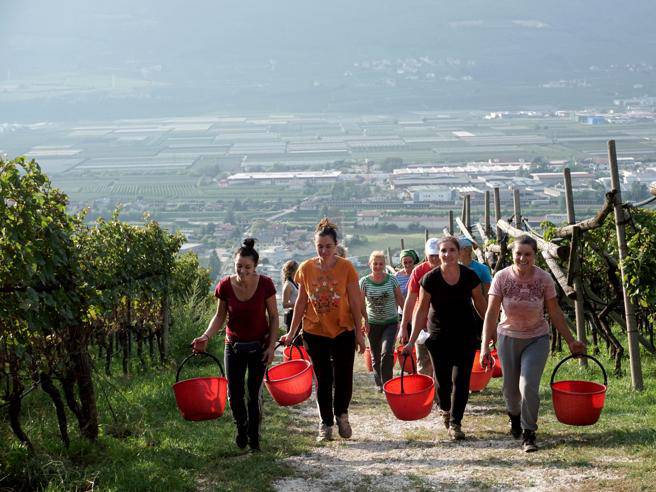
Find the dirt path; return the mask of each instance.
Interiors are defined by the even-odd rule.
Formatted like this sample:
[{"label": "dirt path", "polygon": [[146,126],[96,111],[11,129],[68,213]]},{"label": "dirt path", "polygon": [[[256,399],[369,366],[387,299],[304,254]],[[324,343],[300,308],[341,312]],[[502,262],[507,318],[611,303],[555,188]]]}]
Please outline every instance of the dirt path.
[{"label": "dirt path", "polygon": [[[555,433],[547,431],[538,434],[539,452],[527,454],[521,450],[521,443],[506,434],[507,424],[500,394],[500,380],[493,380],[492,386],[481,393],[472,395],[463,422],[463,428],[468,438],[461,442],[451,442],[436,411],[423,420],[408,422],[397,421],[389,409],[384,396],[374,391],[370,376],[359,366],[355,378],[355,393],[350,410],[354,438],[318,445],[308,454],[287,459],[287,463],[295,470],[296,476],[276,482],[276,490],[289,491],[381,490],[397,492],[407,490],[569,490],[596,490],[603,484],[608,487],[622,478],[621,463],[630,461],[630,457],[605,455],[594,461],[578,460],[572,450],[572,436],[567,434],[567,428]],[[314,400],[296,410],[299,419],[295,424],[299,427],[308,426],[314,430],[318,425],[318,415]],[[541,422],[546,428],[553,415],[543,415]]]}]

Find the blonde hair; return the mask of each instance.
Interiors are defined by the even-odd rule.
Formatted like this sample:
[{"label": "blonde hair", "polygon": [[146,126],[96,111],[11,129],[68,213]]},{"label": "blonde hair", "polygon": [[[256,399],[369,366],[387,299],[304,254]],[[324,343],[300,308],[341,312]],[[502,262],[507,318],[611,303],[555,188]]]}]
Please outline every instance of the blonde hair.
[{"label": "blonde hair", "polygon": [[382,257],[384,261],[385,259],[385,253],[382,251],[379,250],[375,250],[371,252],[368,262],[370,265],[373,261],[373,260],[377,258],[381,258]]}]

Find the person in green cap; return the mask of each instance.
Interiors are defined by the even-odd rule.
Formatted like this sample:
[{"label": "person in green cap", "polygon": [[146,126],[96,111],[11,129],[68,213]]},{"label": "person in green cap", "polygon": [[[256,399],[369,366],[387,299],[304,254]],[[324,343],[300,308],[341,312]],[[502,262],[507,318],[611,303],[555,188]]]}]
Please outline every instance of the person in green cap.
[{"label": "person in green cap", "polygon": [[400,257],[401,269],[396,272],[395,276],[399,284],[403,297],[407,296],[407,288],[411,273],[415,266],[420,262],[417,253],[411,249],[403,249],[400,253]]}]

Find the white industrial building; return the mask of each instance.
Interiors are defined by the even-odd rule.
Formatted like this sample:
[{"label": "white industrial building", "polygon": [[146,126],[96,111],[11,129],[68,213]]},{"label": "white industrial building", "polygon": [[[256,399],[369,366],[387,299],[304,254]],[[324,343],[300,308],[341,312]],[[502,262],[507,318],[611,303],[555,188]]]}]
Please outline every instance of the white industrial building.
[{"label": "white industrial building", "polygon": [[227,179],[228,185],[246,185],[250,184],[257,185],[301,185],[305,183],[319,183],[324,184],[337,182],[341,175],[341,171],[298,171],[296,172],[244,172],[231,175]]}]

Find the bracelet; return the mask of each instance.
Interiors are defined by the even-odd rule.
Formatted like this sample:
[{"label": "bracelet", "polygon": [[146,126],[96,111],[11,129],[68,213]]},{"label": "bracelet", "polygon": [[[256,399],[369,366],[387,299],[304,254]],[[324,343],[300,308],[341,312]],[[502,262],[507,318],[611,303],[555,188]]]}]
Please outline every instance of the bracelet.
[{"label": "bracelet", "polygon": [[200,338],[205,337],[205,338],[208,342],[210,339],[210,337],[205,333],[203,333]]}]

